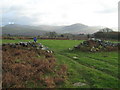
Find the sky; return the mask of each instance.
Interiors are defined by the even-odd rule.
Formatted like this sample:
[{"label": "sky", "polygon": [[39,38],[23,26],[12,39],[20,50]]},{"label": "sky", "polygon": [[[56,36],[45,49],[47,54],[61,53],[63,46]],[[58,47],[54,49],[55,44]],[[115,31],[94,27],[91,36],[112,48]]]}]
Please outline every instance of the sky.
[{"label": "sky", "polygon": [[120,0],[0,0],[0,2],[2,2],[0,6],[0,13],[2,16],[2,25],[11,24],[9,23],[28,25],[69,25],[77,23],[81,23],[90,26],[99,26],[114,27],[118,27],[118,1]]}]

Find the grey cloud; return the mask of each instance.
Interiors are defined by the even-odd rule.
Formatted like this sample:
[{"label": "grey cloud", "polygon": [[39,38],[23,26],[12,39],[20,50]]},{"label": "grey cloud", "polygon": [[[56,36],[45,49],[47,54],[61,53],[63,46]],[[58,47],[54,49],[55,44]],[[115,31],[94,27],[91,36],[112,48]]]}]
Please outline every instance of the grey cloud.
[{"label": "grey cloud", "polygon": [[36,17],[31,18],[26,16],[19,16],[19,14],[11,15],[13,14],[9,15],[11,14],[7,15],[4,15],[2,18],[2,24],[5,25],[9,23],[10,22],[14,22],[16,24],[29,25],[30,25],[37,21],[38,18]]},{"label": "grey cloud", "polygon": [[41,13],[29,15],[32,17],[28,17],[22,13],[24,10],[25,9],[19,6],[13,6],[11,7],[6,11],[2,14],[2,25],[6,25],[7,24],[10,22],[15,22],[15,24],[20,24],[29,25],[34,23],[37,22],[39,17],[42,17],[40,16],[45,14],[43,13],[44,14]]}]

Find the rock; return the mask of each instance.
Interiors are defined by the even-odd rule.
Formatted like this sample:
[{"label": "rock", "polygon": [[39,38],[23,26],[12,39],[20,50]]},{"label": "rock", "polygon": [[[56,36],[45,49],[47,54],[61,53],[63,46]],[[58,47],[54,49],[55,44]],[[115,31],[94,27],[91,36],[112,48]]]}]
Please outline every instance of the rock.
[{"label": "rock", "polygon": [[12,48],[16,48],[16,45],[12,44],[14,45],[11,45]]},{"label": "rock", "polygon": [[53,53],[53,51],[50,51],[50,53]]},{"label": "rock", "polygon": [[70,48],[68,49],[71,51],[74,49]]},{"label": "rock", "polygon": [[6,46],[6,44],[2,44],[2,46]]},{"label": "rock", "polygon": [[[104,51],[105,50],[106,51],[107,49],[107,51],[112,50],[117,50],[116,47],[119,47],[120,43],[113,43],[108,41],[104,41],[99,39],[91,38],[93,39],[90,39],[86,41],[84,41],[78,45],[74,46],[75,49],[77,49],[85,51],[89,51],[93,52],[100,51]],[[107,48],[108,47],[110,48]],[[69,50],[70,50],[70,49],[69,48]],[[108,50],[108,49],[109,49],[110,50]]]},{"label": "rock", "polygon": [[95,38],[91,38],[90,40],[97,40]]},{"label": "rock", "polygon": [[78,59],[78,57],[74,56],[73,59]]},{"label": "rock", "polygon": [[41,48],[37,47],[36,50],[37,48],[37,50]]},{"label": "rock", "polygon": [[93,52],[97,51],[96,50],[94,46],[93,46],[90,51]]},{"label": "rock", "polygon": [[87,85],[85,83],[77,82],[78,83],[74,83],[73,86],[82,86]]},{"label": "rock", "polygon": [[31,41],[28,42],[24,42],[14,43],[2,44],[2,46],[6,46],[6,45],[11,47],[12,48],[19,48],[23,47],[21,48],[31,49],[31,47],[37,49],[37,50],[41,49],[39,50],[44,50],[48,52],[49,53],[53,53],[53,51],[50,51],[48,47],[46,47],[40,43],[30,42]]},{"label": "rock", "polygon": [[50,51],[48,50],[45,52],[50,53]]},{"label": "rock", "polygon": [[75,44],[74,48],[78,48],[77,44],[76,46]]},{"label": "rock", "polygon": [[17,43],[15,43],[15,45],[20,45]]},{"label": "rock", "polygon": [[41,48],[41,50],[48,50],[46,49],[48,48],[45,47]]},{"label": "rock", "polygon": [[45,46],[41,45],[40,47],[43,48]]}]

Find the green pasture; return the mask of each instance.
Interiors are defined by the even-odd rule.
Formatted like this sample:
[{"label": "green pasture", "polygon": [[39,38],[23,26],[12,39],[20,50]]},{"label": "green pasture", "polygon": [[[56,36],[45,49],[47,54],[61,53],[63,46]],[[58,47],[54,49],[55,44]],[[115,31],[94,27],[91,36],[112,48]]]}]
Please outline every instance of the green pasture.
[{"label": "green pasture", "polygon": [[[69,48],[73,48],[73,46],[78,45],[83,40],[38,40],[39,43],[41,43],[46,46],[50,48],[50,50],[53,50],[54,52],[54,54],[57,60],[56,60],[58,64],[66,64],[68,68],[68,77],[64,85],[61,85],[61,87],[66,88],[118,88],[118,56],[118,52],[98,52],[94,53],[88,52],[74,51],[70,51]],[[34,41],[32,40],[2,40],[2,43],[14,43],[19,42]],[[82,86],[76,86],[72,85],[79,82],[86,84]],[[74,58],[75,57],[77,58]]]}]

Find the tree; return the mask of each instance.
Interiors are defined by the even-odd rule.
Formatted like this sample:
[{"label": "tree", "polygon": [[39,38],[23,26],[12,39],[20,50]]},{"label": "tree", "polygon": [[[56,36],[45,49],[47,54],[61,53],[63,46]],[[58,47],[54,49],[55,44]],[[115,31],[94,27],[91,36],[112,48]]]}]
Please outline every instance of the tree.
[{"label": "tree", "polygon": [[64,35],[62,34],[59,36],[64,37]]},{"label": "tree", "polygon": [[53,38],[57,36],[57,33],[55,32],[50,32],[49,35],[50,38]]},{"label": "tree", "polygon": [[106,33],[110,32],[113,32],[113,30],[109,28],[102,28],[104,29],[100,29],[99,32],[105,32],[103,33],[108,32]]},{"label": "tree", "polygon": [[88,33],[87,36],[88,40],[90,37],[90,35]]},{"label": "tree", "polygon": [[107,28],[102,28],[104,29],[100,29],[98,32],[94,33],[94,37],[96,38],[105,39],[113,39],[118,40],[119,38],[119,36],[120,32],[116,32],[111,29]]}]

